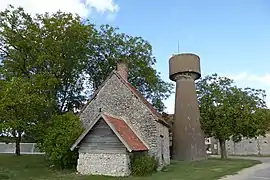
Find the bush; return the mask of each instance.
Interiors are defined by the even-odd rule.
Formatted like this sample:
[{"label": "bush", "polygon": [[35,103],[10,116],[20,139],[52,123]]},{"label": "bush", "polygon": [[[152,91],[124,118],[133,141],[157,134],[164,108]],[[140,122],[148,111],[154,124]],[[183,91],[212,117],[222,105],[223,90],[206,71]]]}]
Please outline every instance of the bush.
[{"label": "bush", "polygon": [[82,125],[78,117],[71,113],[65,113],[67,114],[54,116],[49,126],[45,131],[45,132],[41,146],[40,145],[41,149],[42,150],[46,153],[47,159],[51,161],[54,166],[62,168],[72,168],[76,167],[78,156],[78,152],[74,150],[75,151],[71,151],[70,148],[72,145],[81,134],[83,131]]},{"label": "bush", "polygon": [[135,176],[146,176],[151,174],[157,170],[158,166],[158,162],[156,158],[147,154],[132,154],[130,158],[131,158],[131,174]]}]

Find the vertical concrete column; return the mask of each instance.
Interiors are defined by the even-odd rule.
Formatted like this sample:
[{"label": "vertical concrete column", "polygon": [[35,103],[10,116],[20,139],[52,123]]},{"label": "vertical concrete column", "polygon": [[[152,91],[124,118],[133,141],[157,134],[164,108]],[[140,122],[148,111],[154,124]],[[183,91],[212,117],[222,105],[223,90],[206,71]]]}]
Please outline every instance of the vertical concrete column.
[{"label": "vertical concrete column", "polygon": [[193,54],[179,54],[172,57],[169,62],[170,64],[170,79],[177,82],[176,83],[175,106],[175,110],[173,128],[173,148],[172,159],[177,160],[192,161],[204,159],[206,158],[206,151],[204,141],[204,135],[201,129],[199,117],[200,117],[199,109],[196,92],[195,83],[196,79],[200,78],[200,61],[199,57]]}]

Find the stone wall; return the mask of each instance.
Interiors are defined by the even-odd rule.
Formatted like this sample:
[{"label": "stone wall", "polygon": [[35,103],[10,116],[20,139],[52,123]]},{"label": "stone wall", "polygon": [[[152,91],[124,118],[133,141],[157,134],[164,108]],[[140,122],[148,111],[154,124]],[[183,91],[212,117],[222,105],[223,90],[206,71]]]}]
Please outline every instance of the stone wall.
[{"label": "stone wall", "polygon": [[[140,137],[142,138],[144,142],[148,145],[150,154],[154,155],[156,158],[161,159],[160,140],[160,130],[161,129],[157,128],[159,123],[155,121],[155,119],[152,114],[142,101],[135,96],[128,88],[117,76],[113,74],[111,78],[107,82],[93,100],[89,104],[80,116],[80,117],[84,124],[86,126],[100,114],[100,110],[119,117],[124,118],[136,133]],[[165,141],[168,141],[165,145],[169,144],[169,133],[164,133]],[[169,164],[168,160],[165,161]],[[166,147],[167,149],[170,147]]]},{"label": "stone wall", "polygon": [[[44,152],[42,152],[37,148],[37,144],[35,143],[20,143],[21,153],[22,154],[44,154]],[[15,143],[10,143],[6,144],[5,142],[0,142],[0,153],[15,153],[16,146]]]},{"label": "stone wall", "polygon": [[[162,125],[163,124],[157,123],[157,127],[159,130],[159,134],[163,136],[163,142],[161,137],[160,139],[159,137],[159,142],[161,145],[159,147],[159,164],[160,168],[169,164],[170,164],[170,144],[169,129]],[[163,155],[163,160],[162,157],[162,153]]]},{"label": "stone wall", "polygon": [[[267,134],[266,137],[261,136],[256,139],[255,138],[249,139],[244,139],[241,141],[237,143],[235,143],[231,140],[226,142],[226,146],[228,155],[270,155],[270,134]],[[218,149],[220,149],[219,146],[218,142],[215,143],[218,144]]]},{"label": "stone wall", "polygon": [[129,170],[130,164],[130,160],[128,155],[126,154],[97,154],[83,153],[79,153],[79,158],[78,160],[77,171],[81,174],[85,175],[90,174],[97,175],[118,176],[126,176],[130,175],[130,168]]}]

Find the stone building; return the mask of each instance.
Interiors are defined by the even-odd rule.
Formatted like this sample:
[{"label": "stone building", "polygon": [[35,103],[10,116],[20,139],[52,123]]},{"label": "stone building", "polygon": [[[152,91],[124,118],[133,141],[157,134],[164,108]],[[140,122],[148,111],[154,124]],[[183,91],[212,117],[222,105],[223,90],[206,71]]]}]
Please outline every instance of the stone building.
[{"label": "stone building", "polygon": [[84,125],[85,130],[73,145],[71,151],[78,147],[79,155],[77,170],[79,173],[84,174],[106,175],[113,176],[128,176],[130,173],[130,161],[129,157],[130,153],[139,152],[146,152],[158,159],[159,167],[160,168],[170,163],[170,154],[169,125],[145,98],[141,94],[141,93],[128,82],[128,69],[126,63],[118,63],[117,70],[111,73],[82,110],[79,116]]}]

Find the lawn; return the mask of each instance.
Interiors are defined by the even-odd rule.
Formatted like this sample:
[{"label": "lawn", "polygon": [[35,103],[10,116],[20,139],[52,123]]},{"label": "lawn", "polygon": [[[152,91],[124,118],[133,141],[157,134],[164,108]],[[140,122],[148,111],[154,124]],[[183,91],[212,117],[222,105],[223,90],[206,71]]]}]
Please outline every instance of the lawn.
[{"label": "lawn", "polygon": [[232,174],[244,168],[252,166],[261,162],[250,160],[242,160],[234,159],[223,161],[216,159],[211,159],[198,162],[187,163],[181,162],[173,162],[168,168],[161,172],[155,173],[151,176],[147,177],[139,177],[117,178],[108,177],[100,176],[82,176],[78,175],[73,171],[61,171],[50,168],[46,162],[44,161],[44,157],[40,155],[23,155],[19,157],[12,155],[6,155],[0,154],[0,180],[116,180],[121,180],[119,179],[128,180],[213,180],[228,174]]}]

